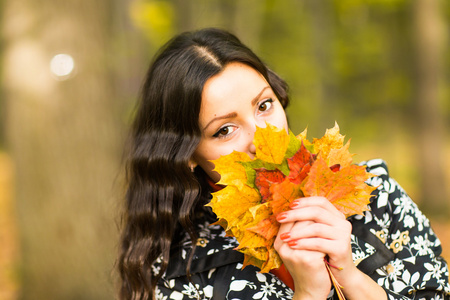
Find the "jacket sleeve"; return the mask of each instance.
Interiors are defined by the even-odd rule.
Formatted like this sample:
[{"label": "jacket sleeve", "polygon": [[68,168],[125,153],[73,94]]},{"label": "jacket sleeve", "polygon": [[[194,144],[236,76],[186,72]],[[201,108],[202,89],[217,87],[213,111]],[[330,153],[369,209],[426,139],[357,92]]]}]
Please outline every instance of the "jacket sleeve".
[{"label": "jacket sleeve", "polygon": [[380,160],[367,162],[368,171],[380,175],[371,179],[370,184],[377,187],[377,195],[371,205],[371,209],[361,221],[370,228],[370,232],[376,236],[393,254],[390,261],[369,275],[381,286],[385,289],[389,299],[450,299],[450,290],[448,268],[446,261],[441,257],[441,243],[433,231],[427,218],[399,185],[396,181],[389,177],[386,165]]},{"label": "jacket sleeve", "polygon": [[288,287],[275,276],[270,273],[259,273],[257,267],[249,266],[242,270],[242,263],[233,263],[213,269],[205,272],[193,274],[190,281],[184,276],[169,280],[165,280],[161,281],[156,290],[156,299],[168,300],[207,299],[221,300],[226,299],[256,299],[277,300],[292,299],[293,294],[292,290]]}]

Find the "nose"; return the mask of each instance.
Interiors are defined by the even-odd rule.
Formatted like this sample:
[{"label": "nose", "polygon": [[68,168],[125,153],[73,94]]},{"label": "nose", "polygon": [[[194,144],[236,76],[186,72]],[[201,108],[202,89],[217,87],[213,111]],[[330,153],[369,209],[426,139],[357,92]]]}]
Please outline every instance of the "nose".
[{"label": "nose", "polygon": [[[256,126],[261,127],[261,124],[257,124],[256,122],[252,122],[251,126],[249,126],[249,129],[247,133],[247,149],[249,154],[253,159],[256,154],[256,147],[253,142],[255,133],[256,131]],[[263,126],[265,127],[265,123]]]},{"label": "nose", "polygon": [[249,118],[247,123],[246,124],[247,131],[246,134],[247,134],[246,141],[247,152],[253,160],[254,156],[255,158],[256,152],[256,147],[253,142],[256,130],[257,127],[264,128],[266,127],[266,123],[265,119],[260,118],[256,118],[253,116]]}]

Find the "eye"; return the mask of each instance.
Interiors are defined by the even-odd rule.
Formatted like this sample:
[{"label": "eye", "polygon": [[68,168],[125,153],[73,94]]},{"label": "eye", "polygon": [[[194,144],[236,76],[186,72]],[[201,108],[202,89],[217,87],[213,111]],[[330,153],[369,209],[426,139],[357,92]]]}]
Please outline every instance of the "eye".
[{"label": "eye", "polygon": [[226,137],[227,136],[236,130],[235,129],[233,126],[225,126],[221,128],[213,135],[213,137],[222,138]]},{"label": "eye", "polygon": [[262,112],[269,110],[272,107],[273,99],[270,98],[264,101],[259,105],[258,109],[261,113]]}]

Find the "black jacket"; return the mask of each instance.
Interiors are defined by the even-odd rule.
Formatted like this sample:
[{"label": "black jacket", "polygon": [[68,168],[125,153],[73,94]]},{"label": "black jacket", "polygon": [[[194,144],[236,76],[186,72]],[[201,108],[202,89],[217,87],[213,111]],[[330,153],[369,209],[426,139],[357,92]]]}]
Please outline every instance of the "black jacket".
[{"label": "black jacket", "polygon": [[[430,227],[429,221],[396,182],[390,178],[385,163],[379,159],[363,163],[367,166],[368,172],[378,175],[367,182],[371,185],[378,187],[370,205],[370,210],[365,212],[365,216],[356,216],[349,218],[353,228],[351,240],[353,259],[358,268],[369,276],[387,291],[388,299],[450,299],[450,289],[447,264],[441,256],[441,243]],[[225,236],[224,231],[219,225],[198,224],[199,237],[191,268],[191,282],[187,278],[185,272],[187,259],[192,245],[187,238],[180,250],[174,251],[165,274],[159,283],[156,292],[156,299],[292,299],[293,291],[271,273],[260,273],[258,268],[251,266],[242,269],[243,255],[233,249],[239,245],[234,238]],[[328,299],[339,299],[332,289]],[[159,260],[154,265],[154,273],[159,271]]]}]

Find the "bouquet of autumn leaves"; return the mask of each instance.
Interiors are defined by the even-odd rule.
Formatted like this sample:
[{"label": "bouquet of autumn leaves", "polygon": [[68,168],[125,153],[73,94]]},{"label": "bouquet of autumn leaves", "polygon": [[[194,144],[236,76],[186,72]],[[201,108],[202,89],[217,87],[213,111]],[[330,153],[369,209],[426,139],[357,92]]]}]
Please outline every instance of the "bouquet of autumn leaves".
[{"label": "bouquet of autumn leaves", "polygon": [[374,176],[366,171],[366,167],[352,164],[352,154],[348,152],[350,142],[344,143],[344,136],[339,133],[339,128],[337,123],[333,129],[328,129],[323,137],[309,142],[306,138],[306,130],[296,137],[293,133],[267,124],[266,128],[257,128],[253,142],[256,147],[256,153],[253,159],[245,153],[235,151],[214,161],[215,170],[222,176],[218,184],[226,187],[213,194],[213,198],[209,204],[218,218],[218,222],[226,231],[227,235],[235,236],[240,245],[235,249],[244,254],[244,266],[251,265],[257,266],[264,273],[281,266],[282,261],[273,246],[280,224],[275,220],[278,214],[289,209],[289,204],[298,198],[312,196],[324,196],[347,217],[356,214],[363,214],[370,201],[371,193],[375,188],[368,186],[365,181]]}]

